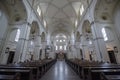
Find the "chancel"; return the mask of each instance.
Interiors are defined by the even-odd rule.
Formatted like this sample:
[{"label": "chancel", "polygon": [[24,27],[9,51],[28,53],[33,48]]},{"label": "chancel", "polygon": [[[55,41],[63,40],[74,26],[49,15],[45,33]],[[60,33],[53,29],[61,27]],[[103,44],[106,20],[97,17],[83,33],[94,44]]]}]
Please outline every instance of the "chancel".
[{"label": "chancel", "polygon": [[0,0],[0,80],[120,80],[120,0]]}]

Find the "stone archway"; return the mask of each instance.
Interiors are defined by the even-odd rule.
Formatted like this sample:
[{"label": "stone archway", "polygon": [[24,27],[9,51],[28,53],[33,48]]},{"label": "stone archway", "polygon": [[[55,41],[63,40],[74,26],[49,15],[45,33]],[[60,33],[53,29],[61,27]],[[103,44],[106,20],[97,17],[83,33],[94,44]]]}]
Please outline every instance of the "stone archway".
[{"label": "stone archway", "polygon": [[41,60],[42,59],[46,59],[49,55],[48,56],[47,52],[46,48],[47,50],[47,45],[45,32],[42,32],[41,35],[41,42],[42,48],[41,46],[42,52]]},{"label": "stone archway", "polygon": [[39,30],[40,32],[39,27],[39,26],[37,22],[38,21],[33,21],[31,25],[31,27],[29,37],[28,46],[27,50],[26,59],[31,60],[38,60],[39,58],[40,45],[41,41],[40,43],[40,37],[39,32],[40,34]]},{"label": "stone archway", "polygon": [[74,55],[75,55],[77,59],[81,59],[83,57],[79,54],[81,54],[80,51],[80,46],[81,40],[81,36],[79,31],[77,31],[75,38],[75,45],[74,49],[75,49]]},{"label": "stone archway", "polygon": [[87,34],[91,34],[92,33],[91,26],[91,22],[90,24],[89,20],[85,20],[83,23],[82,30],[82,34],[85,36],[87,36]]},{"label": "stone archway", "polygon": [[81,58],[89,60],[94,60],[94,58],[93,53],[92,53],[94,49],[93,40],[93,35],[90,21],[89,20],[85,20],[83,23],[82,28],[82,33],[81,40],[81,44],[83,55],[83,57]]}]

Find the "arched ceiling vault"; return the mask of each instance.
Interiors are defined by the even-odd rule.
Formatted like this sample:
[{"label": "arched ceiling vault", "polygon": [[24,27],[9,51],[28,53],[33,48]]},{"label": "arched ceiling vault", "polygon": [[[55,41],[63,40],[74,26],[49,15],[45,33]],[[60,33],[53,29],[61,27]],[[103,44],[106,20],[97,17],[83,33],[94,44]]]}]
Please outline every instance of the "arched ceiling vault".
[{"label": "arched ceiling vault", "polygon": [[34,4],[33,6],[36,11],[38,7],[40,8],[43,20],[45,20],[47,24],[47,28],[49,29],[47,29],[50,34],[52,34],[60,29],[66,32],[73,32],[75,26],[75,22],[78,18],[78,17],[80,14],[80,9],[83,4],[84,7],[88,6],[88,4],[93,0],[34,0]]},{"label": "arched ceiling vault", "polygon": [[9,20],[10,22],[8,23],[13,23],[17,22],[24,21],[27,19],[27,14],[26,9],[23,2],[21,1],[23,0],[0,0],[0,3],[4,6],[7,16],[8,14]]},{"label": "arched ceiling vault", "polygon": [[94,12],[95,18],[96,21],[105,22],[111,22],[112,20],[113,15],[115,7],[116,7],[116,6],[118,2],[119,4],[120,0],[99,0],[96,5],[95,10],[95,14]]}]

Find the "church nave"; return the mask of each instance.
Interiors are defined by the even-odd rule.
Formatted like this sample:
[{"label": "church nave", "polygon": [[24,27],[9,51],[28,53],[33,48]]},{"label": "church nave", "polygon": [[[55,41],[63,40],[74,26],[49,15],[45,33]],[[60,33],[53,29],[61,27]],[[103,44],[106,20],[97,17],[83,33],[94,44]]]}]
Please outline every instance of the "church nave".
[{"label": "church nave", "polygon": [[62,61],[58,60],[55,64],[56,65],[53,65],[49,71],[44,75],[43,76],[40,80],[81,80],[79,76],[64,62],[66,61]]},{"label": "church nave", "polygon": [[110,79],[116,80],[116,79],[120,80],[120,22],[120,0],[0,0],[0,80],[82,80],[112,80]]}]

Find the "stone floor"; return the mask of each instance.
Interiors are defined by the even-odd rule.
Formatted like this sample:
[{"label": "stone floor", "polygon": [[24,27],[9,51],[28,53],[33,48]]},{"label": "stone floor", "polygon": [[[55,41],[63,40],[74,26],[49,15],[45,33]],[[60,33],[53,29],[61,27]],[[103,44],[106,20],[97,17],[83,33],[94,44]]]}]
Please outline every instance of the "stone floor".
[{"label": "stone floor", "polygon": [[57,61],[55,65],[53,66],[52,67],[40,80],[81,80],[75,72],[64,62],[66,61]]}]

